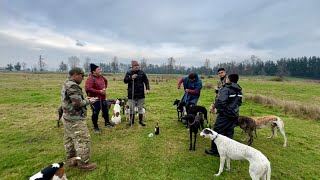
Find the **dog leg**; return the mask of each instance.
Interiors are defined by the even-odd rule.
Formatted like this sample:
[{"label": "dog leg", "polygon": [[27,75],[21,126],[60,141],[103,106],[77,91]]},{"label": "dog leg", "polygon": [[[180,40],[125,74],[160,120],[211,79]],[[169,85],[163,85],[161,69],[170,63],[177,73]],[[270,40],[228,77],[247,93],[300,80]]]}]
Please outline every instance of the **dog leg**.
[{"label": "dog leg", "polygon": [[220,175],[223,171],[224,166],[226,159],[226,157],[225,156],[221,156],[221,153],[220,156],[220,161],[219,172],[213,176],[220,176]]},{"label": "dog leg", "polygon": [[287,140],[284,129],[282,128],[283,127],[279,128],[279,130],[283,137],[284,138],[284,142],[283,147],[287,147]]},{"label": "dog leg", "polygon": [[189,150],[192,150],[192,131],[190,127],[189,131],[190,137],[190,143]]},{"label": "dog leg", "polygon": [[229,171],[231,170],[230,165],[230,158],[228,156],[226,159],[227,166],[226,170]]},{"label": "dog leg", "polygon": [[195,151],[196,142],[197,136],[197,132],[195,132],[194,135],[194,141],[193,150]]},{"label": "dog leg", "polygon": [[253,141],[253,132],[254,131],[250,130],[248,132],[249,139],[248,144],[248,146],[252,146],[251,145]]},{"label": "dog leg", "polygon": [[275,126],[273,125],[271,125],[271,129],[272,133],[268,138],[272,138],[275,134],[275,129],[274,131]]}]

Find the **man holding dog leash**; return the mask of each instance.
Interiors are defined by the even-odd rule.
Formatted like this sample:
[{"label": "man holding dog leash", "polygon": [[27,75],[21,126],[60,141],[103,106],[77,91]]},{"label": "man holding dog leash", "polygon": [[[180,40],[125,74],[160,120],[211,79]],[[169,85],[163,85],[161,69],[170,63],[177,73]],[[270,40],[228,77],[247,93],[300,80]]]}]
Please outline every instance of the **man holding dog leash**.
[{"label": "man holding dog leash", "polygon": [[180,89],[181,84],[183,83],[184,90],[185,92],[180,102],[185,104],[186,110],[190,109],[188,107],[192,105],[197,105],[198,100],[200,96],[200,94],[202,87],[202,81],[198,76],[196,73],[190,73],[188,76],[183,78],[179,79],[177,87],[177,89]]},{"label": "man holding dog leash", "polygon": [[134,111],[134,107],[137,106],[139,115],[139,123],[141,126],[145,126],[145,124],[143,120],[143,109],[145,101],[144,85],[146,88],[147,95],[150,91],[149,81],[146,75],[143,71],[139,69],[139,65],[137,61],[133,60],[132,62],[131,60],[131,70],[129,70],[126,74],[124,78],[124,83],[129,85],[128,86],[128,103],[130,110],[130,119],[128,124],[127,125],[128,127],[132,126],[133,123],[134,125],[134,118],[135,116]]},{"label": "man holding dog leash", "polygon": [[91,73],[87,79],[86,81],[85,88],[88,96],[91,97],[96,97],[100,100],[96,102],[91,106],[92,112],[92,120],[94,128],[94,131],[97,133],[101,132],[101,131],[98,125],[98,118],[100,110],[102,111],[102,115],[104,119],[106,127],[110,127],[114,125],[109,121],[109,115],[108,111],[109,109],[108,104],[106,100],[106,90],[108,83],[107,79],[102,75],[102,71],[100,67],[94,64],[90,64]]}]

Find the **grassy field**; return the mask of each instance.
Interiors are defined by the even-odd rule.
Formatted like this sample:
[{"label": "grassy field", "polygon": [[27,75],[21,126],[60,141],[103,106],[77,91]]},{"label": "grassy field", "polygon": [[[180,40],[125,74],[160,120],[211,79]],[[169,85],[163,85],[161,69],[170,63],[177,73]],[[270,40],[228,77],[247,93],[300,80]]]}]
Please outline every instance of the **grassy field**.
[{"label": "grassy field", "polygon": [[[98,163],[98,168],[91,172],[84,172],[74,168],[67,168],[67,175],[69,179],[153,179],[224,179],[250,179],[247,161],[231,161],[231,171],[222,173],[220,177],[213,176],[219,169],[219,159],[205,154],[203,149],[211,147],[208,139],[198,138],[196,151],[189,151],[189,138],[188,131],[182,124],[177,121],[176,109],[172,104],[175,99],[183,96],[183,90],[176,90],[177,76],[164,76],[169,80],[157,84],[151,80],[162,75],[150,75],[151,92],[146,98],[147,120],[147,126],[143,128],[136,123],[132,128],[127,129],[124,122],[111,129],[103,128],[101,134],[94,134],[89,110],[87,121],[90,131],[92,143],[91,154],[91,161]],[[63,161],[65,157],[63,145],[63,128],[56,128],[57,110],[60,104],[60,91],[66,75],[62,74],[36,74],[0,73],[0,163],[0,179],[26,179],[51,163]],[[293,114],[289,114],[276,107],[266,107],[244,100],[241,110],[241,115],[249,115],[253,111],[256,116],[272,114],[278,115],[283,119],[288,140],[288,148],[282,148],[283,140],[281,135],[272,139],[265,138],[271,133],[268,128],[257,131],[258,136],[251,145],[262,152],[270,160],[272,169],[272,179],[320,179],[318,168],[320,164],[319,136],[320,128],[319,121],[298,118]],[[243,78],[238,82],[243,88],[243,93],[257,94],[298,103],[320,105],[320,83],[307,81],[292,81],[276,82],[258,78]],[[116,76],[116,82],[109,76],[108,98],[126,97],[126,85],[121,81],[124,75]],[[207,107],[211,104],[213,97],[213,89],[203,89],[200,100],[198,104]],[[160,135],[149,138],[148,134],[152,132],[157,121],[160,126]],[[240,141],[245,136],[237,126],[235,130],[235,140]],[[216,84],[216,79],[204,79],[203,84]],[[103,120],[99,117],[99,125],[103,126]]]}]

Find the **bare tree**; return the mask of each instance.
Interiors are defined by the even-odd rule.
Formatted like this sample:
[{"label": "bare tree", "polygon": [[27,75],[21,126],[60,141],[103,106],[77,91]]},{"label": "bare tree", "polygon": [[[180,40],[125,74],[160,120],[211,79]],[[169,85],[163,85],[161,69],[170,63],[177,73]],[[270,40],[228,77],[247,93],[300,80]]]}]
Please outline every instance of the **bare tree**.
[{"label": "bare tree", "polygon": [[210,75],[210,60],[209,59],[205,59],[204,65],[205,69],[205,73],[207,76]]},{"label": "bare tree", "polygon": [[147,61],[144,57],[142,60],[141,58],[140,67],[143,71],[144,70],[147,68]]},{"label": "bare tree", "polygon": [[91,60],[88,56],[86,59],[85,57],[85,63],[84,61],[83,67],[85,72],[90,72],[90,64]]},{"label": "bare tree", "polygon": [[25,71],[26,69],[27,64],[24,62],[22,62],[21,65],[23,70]]},{"label": "bare tree", "polygon": [[40,71],[45,71],[46,69],[47,64],[46,63],[43,59],[41,55],[40,54],[39,59],[38,66]]},{"label": "bare tree", "polygon": [[70,67],[70,69],[74,68],[75,67],[79,67],[80,63],[80,59],[79,58],[75,56],[70,56],[72,57],[68,57],[68,63]]},{"label": "bare tree", "polygon": [[168,69],[168,73],[173,72],[173,70],[175,66],[175,61],[176,61],[173,57],[169,57],[171,58],[168,58],[168,64],[167,69],[168,67],[167,71]]},{"label": "bare tree", "polygon": [[118,72],[119,66],[118,58],[115,56],[114,55],[114,59],[113,57],[111,64],[113,74],[114,73]]}]

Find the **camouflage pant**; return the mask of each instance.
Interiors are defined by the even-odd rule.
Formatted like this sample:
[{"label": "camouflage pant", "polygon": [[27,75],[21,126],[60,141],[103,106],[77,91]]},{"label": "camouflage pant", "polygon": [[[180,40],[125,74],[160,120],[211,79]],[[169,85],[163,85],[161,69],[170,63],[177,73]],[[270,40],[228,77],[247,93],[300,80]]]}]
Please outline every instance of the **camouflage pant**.
[{"label": "camouflage pant", "polygon": [[81,161],[85,163],[89,161],[90,155],[90,148],[91,144],[90,141],[90,136],[89,131],[87,127],[86,122],[81,120],[77,121],[70,121],[63,118],[64,134],[64,145],[66,153],[67,158],[69,158],[77,156],[81,157]]}]

